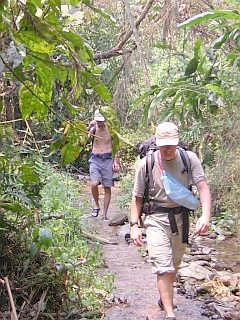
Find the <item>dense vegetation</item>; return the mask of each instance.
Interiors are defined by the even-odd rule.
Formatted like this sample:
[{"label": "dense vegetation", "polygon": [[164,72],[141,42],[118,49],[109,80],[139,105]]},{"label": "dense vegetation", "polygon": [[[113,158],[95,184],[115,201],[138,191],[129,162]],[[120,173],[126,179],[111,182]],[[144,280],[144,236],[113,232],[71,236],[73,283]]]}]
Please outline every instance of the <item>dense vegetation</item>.
[{"label": "dense vegetation", "polygon": [[[97,318],[104,312],[100,291],[111,291],[113,283],[112,274],[97,278],[97,270],[102,265],[100,248],[90,243],[82,236],[80,218],[86,211],[87,202],[80,198],[82,186],[74,179],[73,170],[86,170],[86,163],[89,147],[87,135],[87,125],[95,109],[100,107],[106,118],[114,139],[115,152],[118,148],[123,168],[127,170],[133,163],[136,155],[136,145],[142,140],[152,134],[157,123],[165,119],[175,121],[181,129],[181,140],[197,152],[205,167],[213,195],[213,213],[224,226],[239,234],[239,200],[240,195],[239,152],[240,116],[239,112],[240,92],[240,22],[239,1],[160,1],[154,0],[129,2],[70,0],[63,5],[60,0],[46,0],[8,1],[0,2],[0,109],[1,113],[0,132],[1,141],[0,168],[1,181],[0,194],[0,277],[7,276],[14,281],[18,306],[26,313],[33,310],[33,317],[40,313],[54,316],[58,312],[74,317]],[[6,306],[7,295],[1,295],[0,306]]]}]

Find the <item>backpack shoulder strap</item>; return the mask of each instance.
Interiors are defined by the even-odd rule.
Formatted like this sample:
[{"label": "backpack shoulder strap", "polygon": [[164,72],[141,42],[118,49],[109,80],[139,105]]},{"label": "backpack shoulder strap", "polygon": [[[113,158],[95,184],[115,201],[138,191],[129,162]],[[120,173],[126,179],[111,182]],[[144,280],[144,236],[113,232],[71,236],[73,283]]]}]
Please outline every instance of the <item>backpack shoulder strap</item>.
[{"label": "backpack shoulder strap", "polygon": [[[187,172],[187,173],[189,172],[189,168],[190,168],[188,164],[189,161],[190,163],[190,160],[187,154],[187,151],[182,148],[178,148],[180,155],[181,159],[183,163],[184,168],[183,169],[181,172],[182,173]],[[188,157],[188,161],[187,163],[187,159]]]},{"label": "backpack shoulder strap", "polygon": [[185,149],[181,148],[179,148],[179,150],[180,156],[184,166],[183,171],[182,169],[181,173],[187,172],[188,176],[189,185],[189,189],[191,190],[193,183],[192,172],[191,165],[191,161],[188,153]]},{"label": "backpack shoulder strap", "polygon": [[153,150],[149,150],[146,155],[146,171],[145,188],[145,201],[148,202],[149,202],[149,190],[152,190],[154,186],[153,181],[153,177],[152,170],[154,165],[155,159],[154,152]]}]

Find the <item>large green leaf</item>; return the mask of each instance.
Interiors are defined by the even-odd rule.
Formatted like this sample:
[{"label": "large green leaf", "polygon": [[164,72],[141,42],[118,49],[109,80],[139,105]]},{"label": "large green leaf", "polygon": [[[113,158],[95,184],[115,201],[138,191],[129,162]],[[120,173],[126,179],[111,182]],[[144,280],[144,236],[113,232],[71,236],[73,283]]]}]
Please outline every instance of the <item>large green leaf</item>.
[{"label": "large green leaf", "polygon": [[118,151],[120,146],[120,138],[118,133],[116,132],[118,131],[111,129],[113,130],[110,130],[111,135],[112,139],[112,152],[114,156]]},{"label": "large green leaf", "polygon": [[201,39],[197,39],[194,45],[194,57],[195,59],[199,59],[200,55],[200,51],[202,46],[202,41]]},{"label": "large green leaf", "polygon": [[83,146],[73,145],[70,143],[66,143],[61,150],[61,153],[64,164],[68,164],[71,163],[76,160],[82,151],[83,150]]},{"label": "large green leaf", "polygon": [[39,53],[44,53],[48,55],[50,55],[52,54],[55,47],[55,44],[53,43],[49,43],[38,36],[37,35],[35,32],[31,31],[24,31],[22,30],[15,34],[15,38],[23,44],[25,44],[28,49],[34,52]]},{"label": "large green leaf", "polygon": [[214,49],[218,49],[228,40],[229,36],[229,32],[227,32],[225,33],[213,41],[212,46]]},{"label": "large green leaf", "polygon": [[63,1],[59,0],[48,0],[50,5],[51,5],[54,10],[57,6],[60,10],[61,6],[61,2]]},{"label": "large green leaf", "polygon": [[144,93],[135,100],[132,104],[129,109],[129,114],[132,114],[139,106],[144,100],[155,93],[158,93],[161,89],[158,85],[154,86],[149,90]]},{"label": "large green leaf", "polygon": [[27,164],[23,164],[19,169],[20,173],[20,177],[21,181],[28,183],[38,183],[40,180],[39,175],[36,173],[34,165],[30,163],[25,163]]},{"label": "large green leaf", "polygon": [[28,81],[20,88],[19,93],[19,104],[21,113],[23,118],[26,119],[30,117],[30,116],[34,114],[36,115],[38,119],[41,119],[45,117],[48,111],[48,105],[50,105],[50,101],[49,99],[52,93],[52,91],[48,93],[48,96],[46,96],[46,90],[47,89],[42,86],[34,85],[32,82]]},{"label": "large green leaf", "polygon": [[31,210],[30,210],[20,203],[21,202],[12,201],[4,199],[0,199],[0,208],[17,213],[28,215],[31,214]]},{"label": "large green leaf", "polygon": [[185,76],[189,76],[193,74],[197,69],[199,61],[199,59],[194,57],[194,58],[191,59],[187,66],[185,70]]},{"label": "large green leaf", "polygon": [[65,106],[66,106],[68,110],[71,115],[75,115],[75,114],[79,113],[80,109],[79,106],[75,106],[67,99],[63,96],[62,95],[61,100]]},{"label": "large green leaf", "polygon": [[99,82],[91,81],[91,83],[93,87],[96,91],[102,100],[106,102],[106,103],[110,103],[111,101],[111,95],[107,87],[108,86],[105,86],[102,82],[98,81]]},{"label": "large green leaf", "polygon": [[209,20],[226,19],[236,20],[240,20],[240,15],[238,12],[231,10],[214,10],[216,11],[212,11],[204,12],[200,14],[194,16],[187,20],[182,23],[178,24],[178,28],[181,28],[192,27],[198,24],[209,21]]},{"label": "large green leaf", "polygon": [[155,109],[159,106],[160,102],[161,102],[169,98],[174,96],[176,92],[176,89],[172,87],[168,87],[163,89],[162,89],[155,98],[151,101],[148,112],[148,118],[151,118],[151,116]]},{"label": "large green leaf", "polygon": [[[88,134],[85,122],[81,121],[75,121],[71,123],[67,123],[66,122],[63,136],[61,140],[55,143],[55,147],[60,147],[61,145],[61,153],[63,161],[65,164],[70,163],[77,159],[79,155],[85,147],[88,140]],[[53,151],[54,146],[53,144],[52,149]]]},{"label": "large green leaf", "polygon": [[35,72],[38,84],[43,87],[46,94],[45,99],[43,99],[47,102],[50,102],[52,94],[51,93],[53,84],[53,80],[54,74],[53,76],[54,68],[51,64],[47,64],[40,61],[40,62],[37,63],[35,67]]},{"label": "large green leaf", "polygon": [[54,68],[53,69],[51,65],[43,63],[42,61],[37,61],[35,68],[35,75],[36,83],[34,83],[27,81],[23,84],[19,92],[19,100],[20,108],[23,118],[27,118],[33,114],[36,114],[37,118],[41,119],[45,117],[51,104],[52,96],[53,80],[54,80],[53,76],[53,72]]},{"label": "large green leaf", "polygon": [[224,97],[225,94],[224,93],[220,87],[216,85],[211,84],[207,84],[205,87],[209,90],[216,93],[221,96]]},{"label": "large green leaf", "polygon": [[71,32],[72,31],[66,32],[68,31],[62,31],[61,34],[64,39],[72,43],[75,50],[79,50],[80,49],[84,46],[84,42],[82,37],[79,34]]},{"label": "large green leaf", "polygon": [[111,106],[105,106],[101,108],[100,107],[100,111],[104,116],[106,120],[108,126],[114,130],[119,131],[120,131],[120,122],[116,115],[116,114]]},{"label": "large green leaf", "polygon": [[28,9],[29,4],[31,4],[39,8],[42,8],[42,1],[40,0],[27,0],[26,2],[26,6]]}]

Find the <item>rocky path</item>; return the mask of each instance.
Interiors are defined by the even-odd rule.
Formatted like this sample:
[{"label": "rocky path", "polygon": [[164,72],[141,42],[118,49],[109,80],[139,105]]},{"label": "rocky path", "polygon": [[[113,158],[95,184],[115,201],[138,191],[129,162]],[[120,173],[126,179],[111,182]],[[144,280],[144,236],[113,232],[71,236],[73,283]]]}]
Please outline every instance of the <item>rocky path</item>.
[{"label": "rocky path", "polygon": [[[118,235],[122,227],[109,226],[105,221],[102,221],[101,214],[97,218],[93,218],[89,214],[85,219],[86,225],[91,226],[91,230],[108,241],[116,244],[104,244],[103,247],[105,261],[109,272],[115,273],[115,284],[116,288],[113,293],[114,306],[106,310],[106,315],[105,320],[153,320],[164,319],[164,312],[159,309],[157,305],[158,298],[158,294],[156,286],[156,275],[152,274],[150,264],[145,262],[145,260],[142,256],[144,253],[144,249],[138,249],[132,244],[127,244],[123,236]],[[179,294],[175,293],[174,303],[178,306],[176,313],[178,320],[204,320],[208,318],[201,315],[204,311],[201,307],[198,302],[186,298]],[[119,193],[119,188],[113,189],[111,203],[109,209],[109,218],[117,211],[116,203]],[[100,199],[104,196],[100,191]]]},{"label": "rocky path", "polygon": [[[104,245],[104,257],[110,271],[114,272],[116,276],[116,290],[114,291],[116,306],[106,312],[106,319],[111,320],[153,320],[164,319],[164,312],[159,310],[158,306],[157,306],[158,294],[156,286],[156,275],[151,273],[150,265],[144,262],[140,252],[135,247],[133,244],[127,245],[120,241],[118,245],[113,247],[109,245]],[[199,304],[195,301],[188,299],[181,295],[175,293],[175,297],[174,302],[177,306],[176,316],[178,320],[190,320],[209,319],[201,315],[204,311]]]},{"label": "rocky path", "polygon": [[[210,246],[211,242],[216,244],[213,233],[211,240],[210,234],[205,240],[205,245],[202,244],[203,239],[196,239],[191,248],[188,249],[178,273],[178,281],[175,288],[174,302],[177,306],[176,317],[179,320],[204,320],[208,319],[221,320],[240,320],[240,284],[239,261],[230,263],[238,268],[234,270],[229,264],[223,263],[218,263],[216,257],[216,250]],[[84,218],[85,224],[92,234],[96,234],[101,239],[105,239],[103,246],[104,259],[107,267],[107,272],[112,272],[115,276],[115,289],[113,294],[111,307],[105,310],[105,320],[159,320],[165,318],[164,312],[157,307],[158,295],[156,284],[156,276],[151,273],[151,266],[147,261],[146,251],[144,247],[140,249],[136,247],[131,243],[126,242],[124,236],[129,230],[128,224],[121,226],[111,226],[108,222],[102,221],[101,212],[98,218],[92,218],[90,214]],[[112,224],[113,218],[119,210],[116,205],[120,194],[118,186],[113,189],[109,212],[110,224]],[[234,254],[234,245],[237,251],[239,240],[234,239],[233,243],[229,242],[230,250],[227,251]],[[90,193],[86,186],[86,191],[84,195],[90,199]],[[101,202],[103,197],[103,192],[100,193]],[[235,253],[235,257],[238,257],[238,253]],[[225,243],[225,248],[229,243]],[[122,216],[125,213],[120,212]]]}]

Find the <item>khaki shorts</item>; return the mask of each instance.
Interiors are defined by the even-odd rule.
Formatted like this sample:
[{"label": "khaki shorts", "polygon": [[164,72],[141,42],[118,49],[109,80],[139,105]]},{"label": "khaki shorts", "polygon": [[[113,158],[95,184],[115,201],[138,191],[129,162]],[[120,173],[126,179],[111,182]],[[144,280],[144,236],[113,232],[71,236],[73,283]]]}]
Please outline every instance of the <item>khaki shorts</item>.
[{"label": "khaki shorts", "polygon": [[182,220],[181,213],[176,215],[175,216],[179,234],[177,235],[172,234],[167,213],[155,213],[157,214],[152,214],[146,217],[144,224],[146,228],[147,244],[147,248],[149,253],[149,257],[152,264],[152,272],[157,274],[168,273],[172,273],[176,272],[181,262],[182,257],[185,252],[186,248],[186,244],[182,244]]}]

